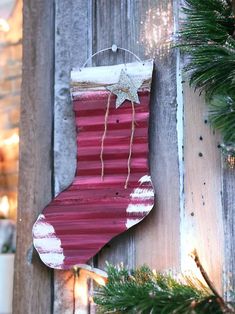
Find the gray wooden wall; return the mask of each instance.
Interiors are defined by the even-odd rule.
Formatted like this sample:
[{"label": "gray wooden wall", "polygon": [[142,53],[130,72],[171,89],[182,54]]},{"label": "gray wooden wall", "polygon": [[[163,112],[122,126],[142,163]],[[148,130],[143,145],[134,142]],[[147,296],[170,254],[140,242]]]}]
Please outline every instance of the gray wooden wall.
[{"label": "gray wooden wall", "polygon": [[[142,223],[125,234],[118,237],[105,247],[91,263],[103,269],[106,260],[114,264],[122,262],[129,267],[134,267],[145,263],[158,270],[172,269],[176,271],[190,267],[195,271],[188,255],[195,246],[214,284],[221,290],[228,282],[221,279],[234,270],[233,219],[235,208],[234,171],[223,169],[218,148],[219,138],[206,124],[206,110],[202,99],[189,88],[186,83],[182,84],[180,54],[175,50],[169,50],[165,42],[178,26],[178,14],[179,4],[177,0],[57,0],[53,1],[41,0],[24,0],[24,61],[21,121],[20,184],[17,249],[15,279],[14,313],[48,313],[63,314],[72,313],[72,280],[70,272],[55,271],[53,275],[38,261],[38,257],[31,254],[31,230],[34,220],[52,196],[67,187],[73,179],[76,162],[76,151],[74,121],[69,92],[69,78],[71,68],[79,66],[93,53],[114,43],[120,46],[131,50],[142,58],[155,57],[155,68],[153,79],[151,102],[151,119],[149,136],[151,173],[156,191],[156,206],[149,216]],[[93,60],[93,66],[132,60],[122,54],[104,53]]]}]

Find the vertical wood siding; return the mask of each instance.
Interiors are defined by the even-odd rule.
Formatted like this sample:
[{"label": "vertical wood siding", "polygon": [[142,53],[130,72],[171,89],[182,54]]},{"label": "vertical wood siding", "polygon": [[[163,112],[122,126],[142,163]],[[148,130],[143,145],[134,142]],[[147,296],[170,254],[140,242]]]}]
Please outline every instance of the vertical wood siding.
[{"label": "vertical wood siding", "polygon": [[[55,0],[55,29],[54,146],[55,190],[56,194],[70,184],[74,175],[76,163],[76,150],[74,122],[69,90],[70,68],[83,64],[90,55],[98,50],[115,44],[131,50],[142,58],[148,58],[155,54],[155,67],[152,89],[150,130],[149,134],[150,146],[150,164],[153,181],[157,194],[155,207],[150,215],[138,226],[110,242],[91,262],[100,268],[104,267],[106,260],[114,264],[122,262],[129,267],[134,267],[145,263],[158,270],[169,269],[179,270],[188,263],[189,243],[197,248],[201,258],[212,279],[218,288],[222,288],[222,273],[234,272],[234,203],[234,171],[222,169],[220,155],[217,146],[219,139],[205,122],[205,107],[202,100],[186,85],[182,89],[177,53],[175,50],[165,51],[156,46],[156,38],[151,39],[152,34],[145,31],[145,24],[149,17],[149,11],[158,13],[155,20],[157,27],[163,26],[164,36],[173,32],[177,23],[177,13],[179,5],[177,0],[108,0]],[[47,73],[51,66],[52,23],[52,2],[24,0],[25,32],[24,82],[23,86],[21,138],[21,175],[18,245],[16,277],[15,307],[19,303],[21,313],[41,312],[35,308],[38,304],[45,307],[42,313],[48,313],[50,300],[49,273],[44,266],[28,265],[25,258],[31,237],[29,233],[32,224],[38,213],[50,199],[50,182],[51,115],[51,94],[53,78]],[[73,299],[73,279],[70,272],[55,271],[54,292],[54,314],[71,314]],[[119,54],[105,53],[94,59],[93,65],[115,64],[132,60],[119,52]],[[32,285],[40,287],[36,300],[29,304],[23,300],[21,288],[24,284],[25,299],[35,298]],[[18,273],[27,273],[33,270],[28,280],[23,278]],[[167,27],[159,18],[163,16],[167,17]],[[41,161],[38,165],[33,164],[34,160]],[[143,44],[144,35],[149,38]],[[47,126],[40,121],[48,122]]]},{"label": "vertical wood siding", "polygon": [[207,109],[203,101],[203,97],[199,97],[187,84],[184,84],[184,164],[185,171],[184,178],[185,204],[182,214],[181,225],[181,258],[182,268],[185,269],[192,263],[192,271],[196,271],[196,267],[189,256],[190,250],[196,249],[204,266],[217,288],[221,291],[222,287],[223,255],[223,246],[222,203],[221,197],[222,187],[221,176],[222,172],[221,168],[220,151],[218,148],[220,138],[209,126],[207,118]]},{"label": "vertical wood siding", "polygon": [[41,0],[36,1],[24,0],[23,10],[24,20],[23,45],[23,75],[22,90],[20,136],[19,202],[17,234],[17,248],[15,262],[15,271],[13,313],[17,314],[30,313],[38,313],[49,314],[51,311],[51,277],[52,271],[44,267],[37,257],[33,254],[32,239],[32,226],[36,218],[45,206],[50,200],[52,196],[51,184],[52,180],[52,140],[53,94],[54,79],[53,75],[54,53],[54,12],[53,1]]}]

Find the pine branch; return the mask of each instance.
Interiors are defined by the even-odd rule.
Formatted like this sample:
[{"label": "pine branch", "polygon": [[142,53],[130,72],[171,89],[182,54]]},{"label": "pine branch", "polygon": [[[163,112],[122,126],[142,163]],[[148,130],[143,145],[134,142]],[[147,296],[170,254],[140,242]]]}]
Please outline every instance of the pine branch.
[{"label": "pine branch", "polygon": [[200,90],[204,90],[208,95],[212,95],[219,89],[223,89],[228,86],[231,90],[234,88],[235,66],[235,41],[232,36],[235,30],[234,19],[232,9],[232,5],[225,5],[224,1],[220,0],[211,0],[207,1],[201,0],[186,0],[186,5],[183,10],[187,17],[183,22],[181,27],[179,45],[183,51],[187,52],[191,57],[189,62],[185,69],[190,75],[190,83]]},{"label": "pine branch", "polygon": [[111,313],[120,314],[124,313],[135,314],[137,313],[142,314],[168,314],[172,313],[177,314],[220,314],[225,313],[221,305],[221,300],[218,299],[218,295],[212,294],[202,283],[198,284],[189,278],[186,278],[186,283],[181,282],[172,278],[171,276],[158,273],[154,273],[146,266],[131,272],[122,267],[118,268],[108,265],[108,272],[109,277],[107,285],[99,290],[96,295],[95,301],[99,306],[99,313]]},{"label": "pine branch", "polygon": [[205,94],[209,109],[210,121],[213,127],[221,131],[225,146],[235,146],[235,51],[235,0],[185,0],[185,5],[183,10],[186,17],[182,22],[181,29],[179,33],[179,41],[178,45],[183,52],[187,53],[190,57],[188,62],[184,68],[188,74],[190,79],[190,84]]},{"label": "pine branch", "polygon": [[221,92],[221,93],[212,97],[209,103],[209,118],[211,123],[214,128],[220,130],[224,140],[224,141],[228,147],[228,145],[233,145],[235,142],[235,95],[233,95],[230,91],[230,94],[223,92]]}]

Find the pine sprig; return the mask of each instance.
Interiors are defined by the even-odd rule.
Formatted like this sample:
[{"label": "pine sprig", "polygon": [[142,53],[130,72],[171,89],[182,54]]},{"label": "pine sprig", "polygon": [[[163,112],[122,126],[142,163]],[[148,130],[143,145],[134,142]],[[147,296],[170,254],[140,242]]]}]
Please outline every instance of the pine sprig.
[{"label": "pine sprig", "polygon": [[95,298],[95,302],[99,305],[99,313],[109,313],[120,314],[124,313],[135,314],[168,314],[172,313],[177,314],[220,314],[225,313],[217,297],[211,293],[208,289],[201,284],[199,289],[198,285],[189,280],[184,283],[174,279],[170,275],[166,275],[158,273],[153,273],[149,268],[145,266],[131,272],[123,267],[119,268],[109,265],[108,268],[108,283],[98,291]]},{"label": "pine sprig", "polygon": [[231,96],[223,94],[214,95],[211,100],[209,104],[210,121],[214,128],[220,130],[222,134],[224,140],[227,144],[231,143],[235,143],[235,95],[231,93],[230,94]]},{"label": "pine sprig", "polygon": [[203,45],[191,51],[191,56],[189,64],[185,66],[185,70],[190,73],[190,84],[194,86],[201,91],[205,91],[207,98],[211,97],[219,91],[217,90],[224,89],[228,94],[235,89],[235,49],[233,53],[228,51],[223,47],[211,45]]},{"label": "pine sprig", "polygon": [[180,45],[181,49],[190,55],[190,60],[185,70],[190,72],[190,83],[200,90],[204,90],[208,96],[212,95],[219,89],[225,89],[232,90],[235,86],[234,77],[235,79],[235,41],[233,37],[235,29],[235,20],[233,16],[232,3],[228,4],[222,0],[211,0],[207,1],[201,0],[186,0],[183,10],[186,17],[182,22],[181,31],[179,32],[180,38]]},{"label": "pine sprig", "polygon": [[210,0],[204,1],[198,0],[185,0],[185,5],[183,11],[186,17],[182,24],[182,28],[180,34],[183,41],[188,45],[189,39],[191,43],[202,45],[200,44],[205,43],[207,45],[208,41],[219,44],[223,45],[227,41],[229,36],[233,36],[234,30],[234,20],[233,16],[232,3],[221,0]]},{"label": "pine sprig", "polygon": [[234,115],[235,101],[234,93],[235,87],[235,27],[234,8],[233,1],[227,0],[185,0],[185,4],[183,11],[185,17],[182,22],[179,34],[179,46],[181,50],[189,55],[189,60],[184,69],[189,75],[191,85],[205,93],[206,99],[210,109],[209,111],[211,124],[216,129],[220,130],[222,134],[225,146],[231,145],[235,147],[235,113]]}]

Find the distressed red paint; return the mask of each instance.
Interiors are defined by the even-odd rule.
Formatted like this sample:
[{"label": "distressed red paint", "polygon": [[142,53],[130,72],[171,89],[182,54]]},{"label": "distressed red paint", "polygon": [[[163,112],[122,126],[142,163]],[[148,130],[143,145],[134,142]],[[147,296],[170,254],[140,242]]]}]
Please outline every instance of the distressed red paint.
[{"label": "distressed red paint", "polygon": [[116,110],[115,101],[116,96],[112,95],[108,120],[108,127],[104,145],[104,180],[101,179],[101,163],[100,159],[101,141],[104,129],[104,118],[109,92],[104,90],[100,91],[90,91],[82,92],[74,96],[73,102],[77,132],[77,166],[76,175],[72,184],[65,191],[61,193],[45,208],[35,224],[33,230],[34,244],[43,262],[50,267],[60,269],[69,269],[76,264],[85,263],[92,257],[107,243],[115,236],[123,232],[143,219],[150,211],[154,203],[154,194],[149,174],[148,159],[148,129],[150,91],[142,89],[139,93],[140,104],[135,104],[135,132],[132,150],[130,179],[126,190],[124,187],[127,175],[127,162],[129,153],[132,113],[131,103],[127,100]]}]

